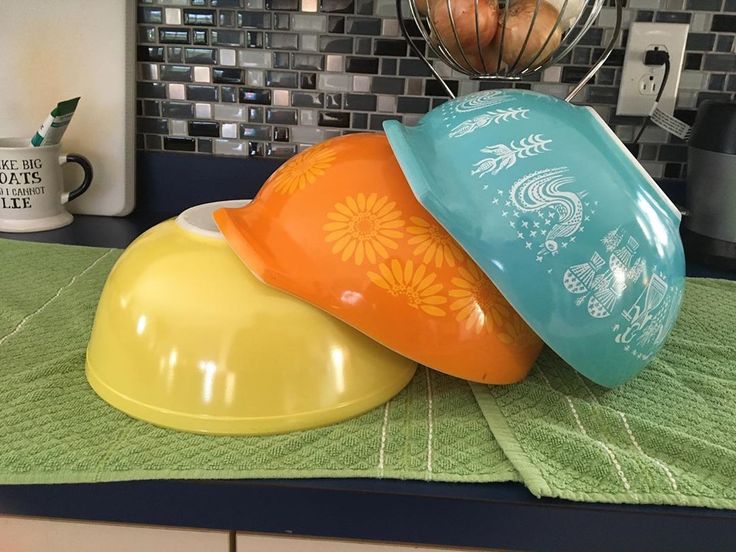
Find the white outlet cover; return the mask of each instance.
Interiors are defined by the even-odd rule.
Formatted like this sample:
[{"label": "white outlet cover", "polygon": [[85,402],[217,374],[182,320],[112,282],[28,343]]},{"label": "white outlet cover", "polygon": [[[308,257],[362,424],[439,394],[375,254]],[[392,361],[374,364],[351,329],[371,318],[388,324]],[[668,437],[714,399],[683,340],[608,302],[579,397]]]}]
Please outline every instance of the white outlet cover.
[{"label": "white outlet cover", "polygon": [[653,76],[657,84],[661,85],[664,72],[664,66],[654,67],[644,65],[644,57],[647,50],[656,46],[666,50],[670,57],[670,71],[666,85],[659,104],[659,109],[671,115],[674,111],[684,57],[689,25],[685,24],[634,22],[630,27],[622,74],[616,113],[625,116],[648,116],[651,111],[657,94],[641,92],[641,80]]}]

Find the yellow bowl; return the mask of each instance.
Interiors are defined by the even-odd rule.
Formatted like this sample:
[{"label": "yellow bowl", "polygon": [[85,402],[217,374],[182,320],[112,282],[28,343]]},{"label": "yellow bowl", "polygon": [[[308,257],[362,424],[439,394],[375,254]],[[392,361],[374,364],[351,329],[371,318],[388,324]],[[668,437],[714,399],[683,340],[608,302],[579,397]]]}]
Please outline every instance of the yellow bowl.
[{"label": "yellow bowl", "polygon": [[87,352],[86,374],[91,386],[106,402],[132,416],[160,426],[201,433],[234,434],[270,434],[321,426],[350,418],[385,403],[407,384],[415,372],[416,364],[384,347],[317,308],[259,282],[229,248],[212,220],[212,212],[219,207],[243,205],[243,201],[208,204],[196,207],[143,233],[122,255],[109,276],[100,299]]}]

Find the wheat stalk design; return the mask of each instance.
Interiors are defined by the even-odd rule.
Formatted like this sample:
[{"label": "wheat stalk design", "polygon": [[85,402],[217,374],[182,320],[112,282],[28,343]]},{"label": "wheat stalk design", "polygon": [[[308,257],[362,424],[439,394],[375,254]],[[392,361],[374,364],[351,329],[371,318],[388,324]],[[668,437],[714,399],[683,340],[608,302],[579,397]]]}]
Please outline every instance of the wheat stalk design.
[{"label": "wheat stalk design", "polygon": [[553,141],[544,139],[541,134],[533,134],[520,140],[518,146],[513,140],[509,145],[499,144],[482,148],[480,152],[492,154],[493,156],[481,160],[473,165],[475,169],[471,171],[471,175],[477,175],[481,177],[490,172],[491,174],[496,175],[501,171],[514,165],[518,159],[523,159],[540,154],[549,150],[548,145]]}]

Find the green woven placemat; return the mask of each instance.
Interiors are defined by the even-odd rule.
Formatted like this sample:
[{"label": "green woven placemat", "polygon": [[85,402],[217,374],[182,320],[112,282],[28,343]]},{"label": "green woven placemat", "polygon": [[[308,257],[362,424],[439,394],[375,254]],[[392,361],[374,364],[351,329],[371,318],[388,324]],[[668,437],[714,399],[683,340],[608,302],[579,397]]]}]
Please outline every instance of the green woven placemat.
[{"label": "green woven placemat", "polygon": [[0,241],[0,483],[84,482],[160,478],[358,477],[383,477],[478,482],[521,480],[534,494],[575,500],[626,503],[656,503],[736,508],[736,283],[713,280],[688,280],[682,316],[663,350],[642,374],[617,390],[606,390],[579,376],[549,350],[544,351],[527,381],[506,387],[473,385],[421,368],[409,387],[386,405],[360,417],[327,428],[271,437],[212,437],[165,430],[129,418],[98,399],[84,380],[84,352],[96,305],[104,280],[120,252],[115,250]]},{"label": "green woven placemat", "polygon": [[718,280],[688,279],[681,317],[662,351],[642,374],[616,390],[607,390],[582,378],[551,352],[545,351],[527,380],[517,385],[502,387],[473,385],[474,392],[500,445],[533,494],[578,500],[623,503],[651,503],[736,508],[736,283]]},{"label": "green woven placemat", "polygon": [[100,400],[85,382],[84,355],[97,301],[106,277],[121,252],[113,250],[0,240],[0,483],[58,483],[167,478],[360,477],[408,478],[443,481],[504,481],[519,478],[496,443],[467,383],[422,368],[404,391],[385,406],[349,421],[322,429],[268,437],[224,437],[202,436],[161,429],[128,417]]}]

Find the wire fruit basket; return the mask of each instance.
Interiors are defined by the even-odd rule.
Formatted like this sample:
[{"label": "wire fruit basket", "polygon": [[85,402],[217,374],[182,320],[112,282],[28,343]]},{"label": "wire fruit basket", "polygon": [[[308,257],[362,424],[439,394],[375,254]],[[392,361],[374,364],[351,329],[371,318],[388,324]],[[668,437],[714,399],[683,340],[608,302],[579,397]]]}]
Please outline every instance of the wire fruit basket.
[{"label": "wire fruit basket", "polygon": [[[604,4],[604,0],[408,0],[409,9],[422,37],[437,58],[445,62],[449,67],[474,79],[491,80],[520,80],[559,62],[576,46],[595,22]],[[599,58],[566,99],[571,100],[603,65],[615,46],[621,31],[622,13],[622,0],[615,0],[617,19],[611,39]],[[443,86],[450,97],[454,95],[431,62],[425,56],[408,31],[403,12],[402,0],[396,0],[398,17],[403,34],[413,51],[426,65]]]}]

